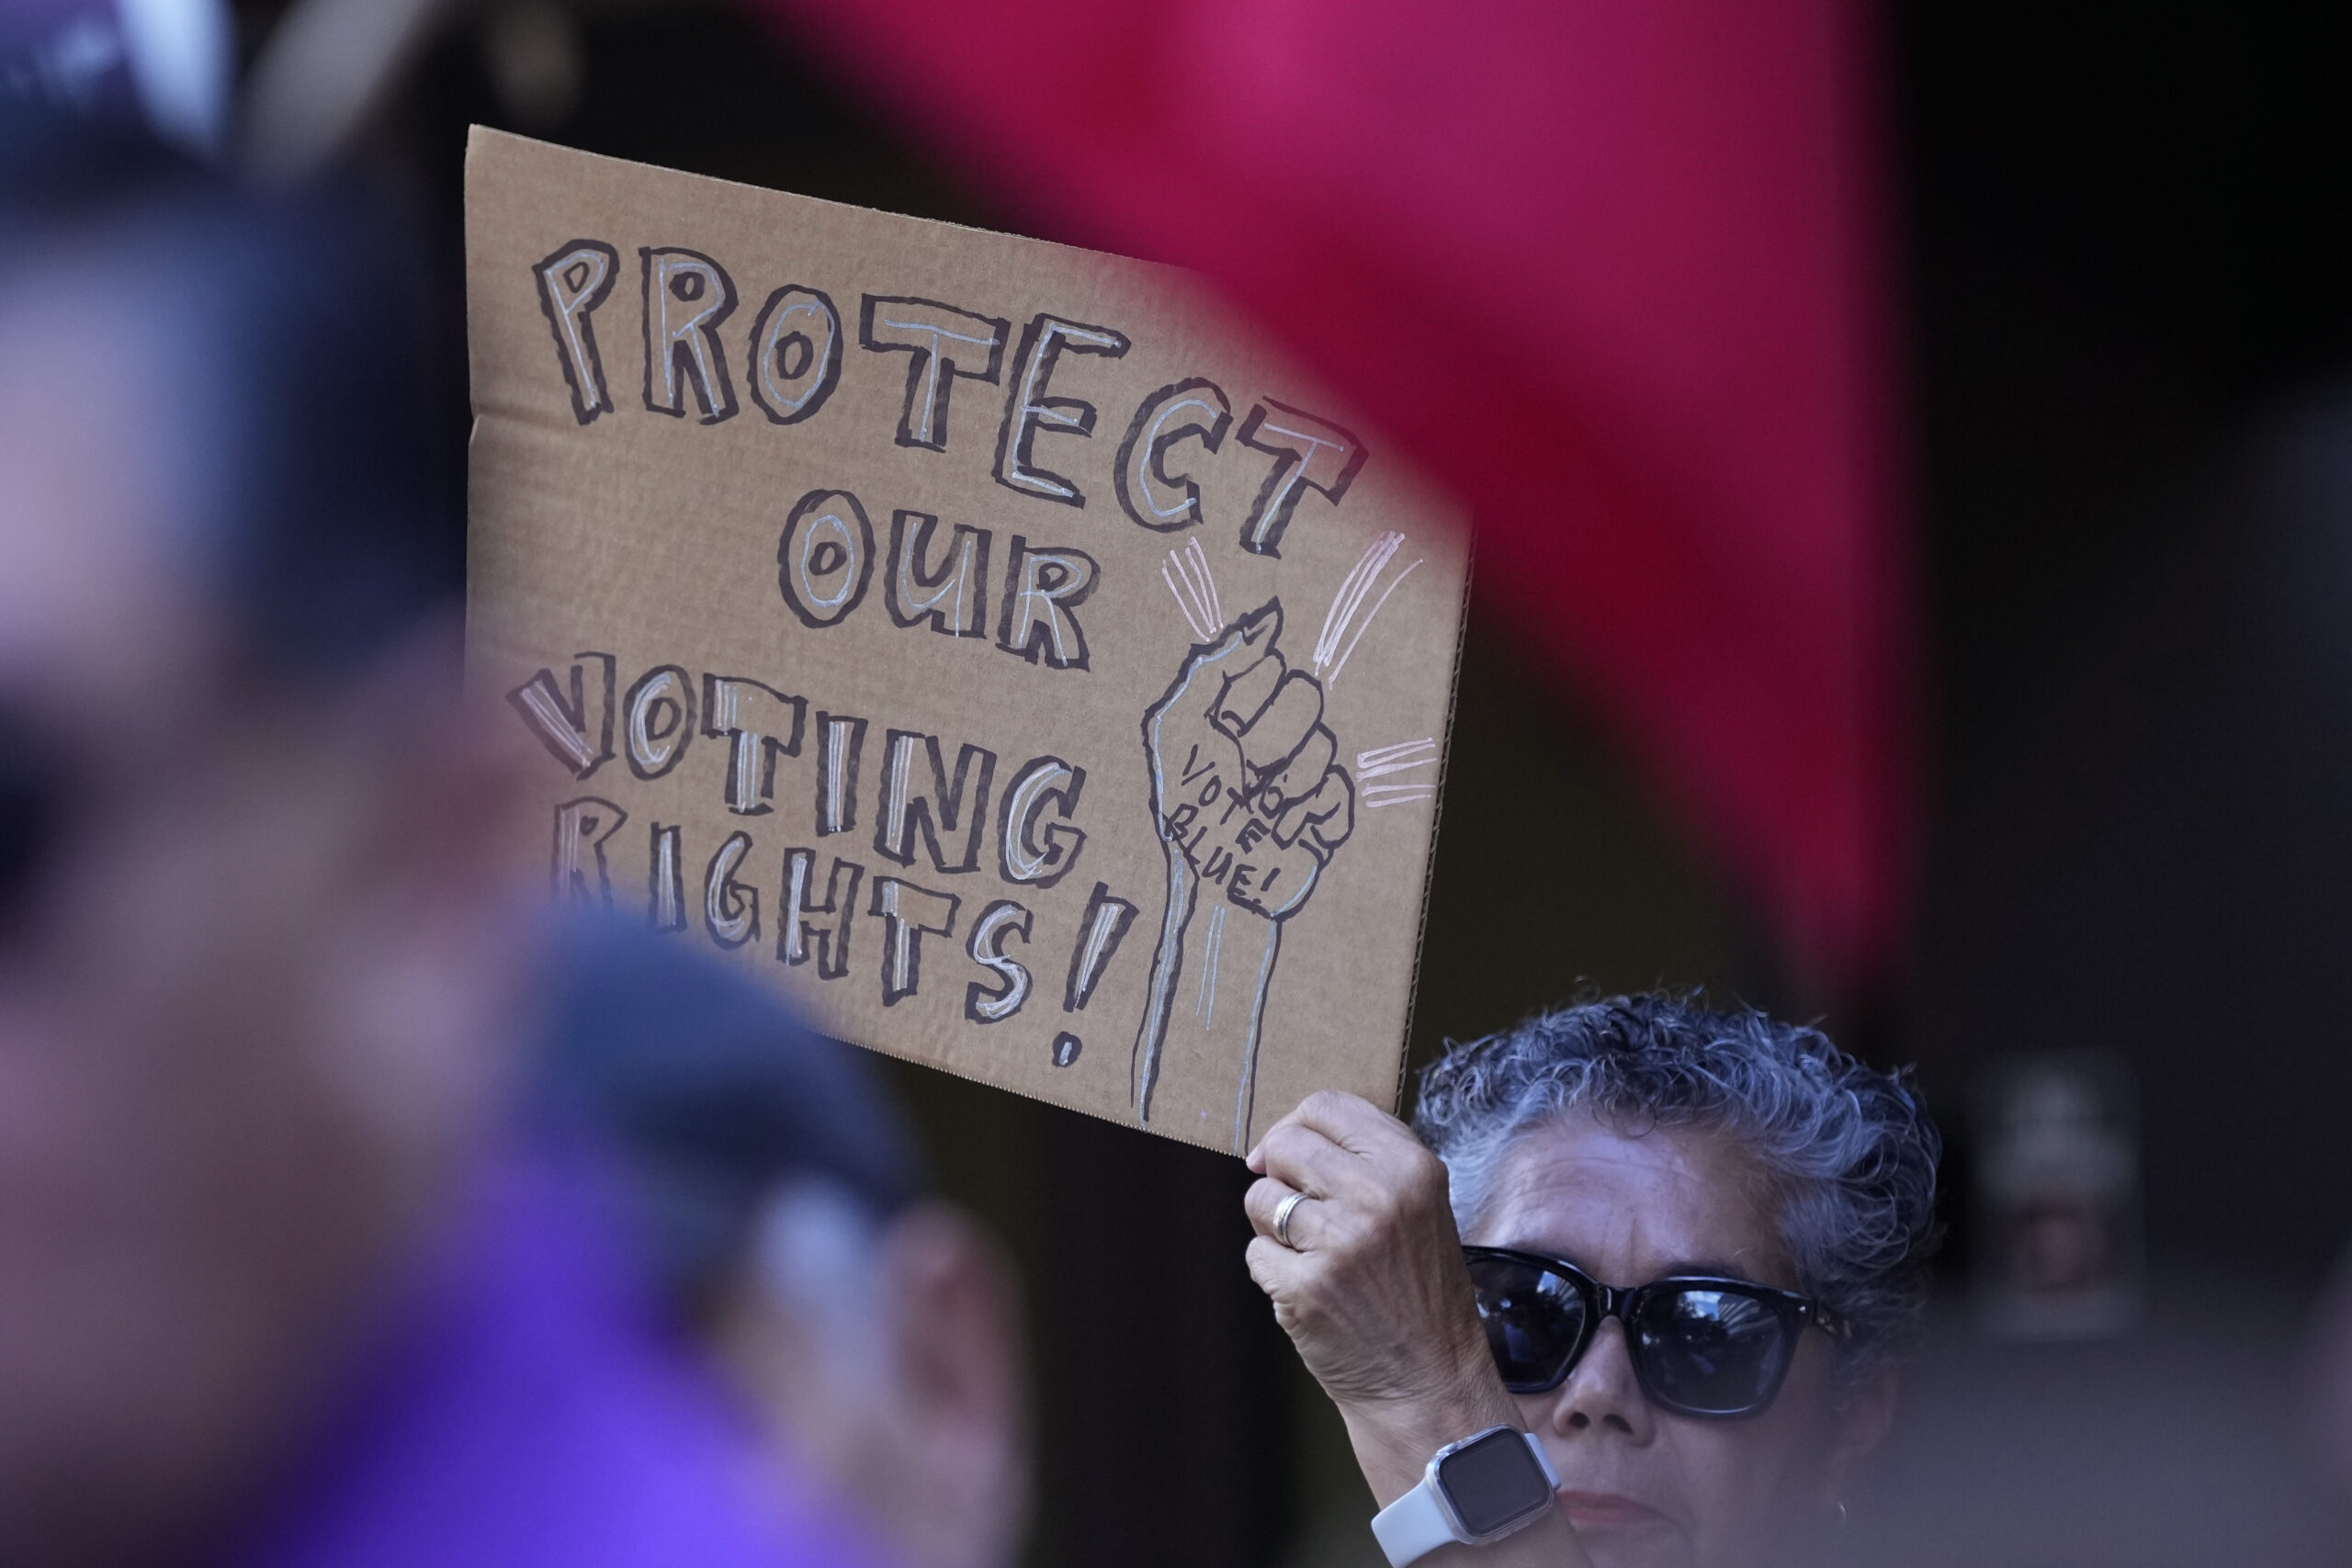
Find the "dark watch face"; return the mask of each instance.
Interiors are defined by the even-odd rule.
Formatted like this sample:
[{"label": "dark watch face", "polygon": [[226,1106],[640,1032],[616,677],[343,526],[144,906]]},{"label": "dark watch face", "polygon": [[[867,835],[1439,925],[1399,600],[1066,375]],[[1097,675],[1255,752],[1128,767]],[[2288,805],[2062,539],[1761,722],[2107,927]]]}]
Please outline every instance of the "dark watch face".
[{"label": "dark watch face", "polygon": [[1475,1536],[1488,1535],[1549,1505],[1553,1490],[1522,1433],[1506,1429],[1487,1435],[1446,1457],[1439,1465],[1439,1480],[1464,1529]]}]

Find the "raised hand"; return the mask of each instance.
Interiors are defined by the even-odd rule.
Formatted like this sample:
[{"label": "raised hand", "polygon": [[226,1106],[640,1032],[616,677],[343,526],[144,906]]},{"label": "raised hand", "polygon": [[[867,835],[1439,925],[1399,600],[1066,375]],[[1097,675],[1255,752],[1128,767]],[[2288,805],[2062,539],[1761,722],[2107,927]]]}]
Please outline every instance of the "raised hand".
[{"label": "raised hand", "polygon": [[[1441,1447],[1498,1424],[1529,1427],[1529,1420],[1495,1370],[1459,1246],[1445,1168],[1401,1122],[1357,1096],[1326,1090],[1311,1096],[1274,1125],[1246,1158],[1260,1179],[1248,1191],[1244,1206],[1254,1231],[1246,1261],[1305,1363],[1337,1406],[1375,1502],[1385,1506],[1419,1483],[1429,1458]],[[1555,1511],[1521,1533],[1485,1547],[1449,1547],[1422,1560],[1432,1568],[1592,1568],[1565,1514]]]},{"label": "raised hand", "polygon": [[1136,1048],[1134,1083],[1138,1116],[1148,1122],[1163,1071],[1178,1066],[1238,1076],[1234,1148],[1246,1148],[1254,1087],[1258,1027],[1279,948],[1281,922],[1305,906],[1329,859],[1353,829],[1353,789],[1323,717],[1321,683],[1288,666],[1275,648],[1283,624],[1279,600],[1237,619],[1215,642],[1192,649],[1167,693],[1145,715],[1144,739],[1152,778],[1152,804],[1168,863],[1168,895],[1146,1010]]},{"label": "raised hand", "polygon": [[1215,645],[1193,649],[1171,688],[1146,716],[1145,733],[1152,767],[1154,806],[1163,840],[1181,852],[1204,886],[1269,919],[1283,919],[1306,902],[1324,864],[1352,830],[1354,793],[1330,730],[1322,722],[1322,689],[1315,678],[1290,669],[1274,647],[1282,627],[1281,603],[1273,601],[1232,624]]}]

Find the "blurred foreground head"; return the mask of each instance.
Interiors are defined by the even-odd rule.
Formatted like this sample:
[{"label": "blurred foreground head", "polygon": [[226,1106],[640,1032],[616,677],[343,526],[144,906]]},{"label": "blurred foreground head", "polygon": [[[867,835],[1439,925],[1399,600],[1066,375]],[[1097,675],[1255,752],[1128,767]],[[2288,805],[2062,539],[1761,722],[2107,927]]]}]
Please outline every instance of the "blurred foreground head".
[{"label": "blurred foreground head", "polygon": [[852,1504],[910,1568],[993,1568],[1012,1562],[1028,1510],[1028,1455],[1020,1317],[1010,1270],[994,1242],[961,1211],[923,1194],[915,1148],[865,1054],[800,1028],[778,1002],[747,980],[671,946],[613,931],[571,949],[543,1098],[556,1122],[617,1156],[627,1209],[673,1325],[698,1343],[758,1424],[779,1475],[807,1471]]},{"label": "blurred foreground head", "polygon": [[457,722],[455,508],[428,463],[401,276],[372,226],[329,202],[261,205],[141,140],[9,108],[0,119],[0,1561],[130,1562],[194,1551],[303,1436],[296,1429],[367,1295],[447,1203],[496,1108],[526,954],[501,854],[504,773]]}]

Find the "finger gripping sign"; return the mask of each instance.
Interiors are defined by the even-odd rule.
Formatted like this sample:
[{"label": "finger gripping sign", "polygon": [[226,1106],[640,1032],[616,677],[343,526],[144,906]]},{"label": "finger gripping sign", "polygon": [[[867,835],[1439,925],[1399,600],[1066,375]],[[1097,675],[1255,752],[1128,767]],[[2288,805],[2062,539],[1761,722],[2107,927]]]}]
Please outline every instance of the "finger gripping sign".
[{"label": "finger gripping sign", "polygon": [[477,130],[468,156],[468,284],[475,427],[471,484],[469,681],[528,752],[551,897],[616,911],[764,978],[840,1037],[1180,1139],[1237,1151],[1314,1089],[1337,1087],[1393,1105],[1400,1084],[1467,575],[1467,534],[1455,509],[1340,404],[1174,269],[632,165]]}]

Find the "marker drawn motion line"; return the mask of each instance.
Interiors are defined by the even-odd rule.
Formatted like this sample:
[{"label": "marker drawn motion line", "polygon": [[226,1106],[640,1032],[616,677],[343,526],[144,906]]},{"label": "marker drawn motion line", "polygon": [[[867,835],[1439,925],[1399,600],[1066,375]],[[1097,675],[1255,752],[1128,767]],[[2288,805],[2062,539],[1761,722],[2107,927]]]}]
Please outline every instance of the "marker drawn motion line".
[{"label": "marker drawn motion line", "polygon": [[1362,781],[1434,764],[1439,760],[1434,738],[1424,739],[1360,752],[1356,758],[1358,781]]},{"label": "marker drawn motion line", "polygon": [[1417,558],[1395,575],[1359,622],[1358,615],[1381,576],[1406,541],[1402,532],[1391,531],[1379,535],[1355,563],[1336,592],[1312,653],[1312,667],[1328,690],[1335,687],[1339,676],[1358,643],[1389,597],[1425,559]]},{"label": "marker drawn motion line", "polygon": [[1215,640],[1225,623],[1206,554],[1195,536],[1184,547],[1169,551],[1169,563],[1161,568],[1163,579],[1198,641],[1205,643]]}]

